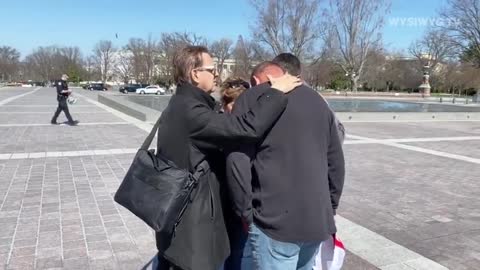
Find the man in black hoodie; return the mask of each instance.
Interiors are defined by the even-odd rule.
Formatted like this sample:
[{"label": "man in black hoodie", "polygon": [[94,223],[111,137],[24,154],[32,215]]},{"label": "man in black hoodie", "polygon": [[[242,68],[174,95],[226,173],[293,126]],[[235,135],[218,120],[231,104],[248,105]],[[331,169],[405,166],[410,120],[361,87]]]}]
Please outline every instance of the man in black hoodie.
[{"label": "man in black hoodie", "polygon": [[[342,192],[344,180],[344,156],[333,113],[323,98],[311,88],[302,85],[289,94],[287,107],[278,120],[265,136],[262,141],[255,146],[244,146],[229,154],[227,160],[227,177],[236,213],[248,224],[248,239],[246,249],[251,249],[255,269],[266,270],[291,270],[296,269],[311,270],[320,243],[333,235],[336,231],[334,216]],[[254,72],[252,81],[259,85],[244,92],[235,102],[233,113],[239,115],[249,110],[258,98],[269,88],[265,80],[267,67],[281,69],[276,63],[262,63]]]},{"label": "man in black hoodie", "polygon": [[[273,58],[272,62],[277,64],[283,68],[288,74],[295,76],[302,77],[302,72],[301,63],[299,59],[294,55],[290,53],[282,53]],[[335,117],[335,122],[337,129],[338,134],[341,142],[343,144],[345,136],[345,128],[341,121],[336,117],[334,112],[331,110]],[[306,87],[311,88],[304,82],[303,86]],[[319,95],[326,101],[320,93]]]}]

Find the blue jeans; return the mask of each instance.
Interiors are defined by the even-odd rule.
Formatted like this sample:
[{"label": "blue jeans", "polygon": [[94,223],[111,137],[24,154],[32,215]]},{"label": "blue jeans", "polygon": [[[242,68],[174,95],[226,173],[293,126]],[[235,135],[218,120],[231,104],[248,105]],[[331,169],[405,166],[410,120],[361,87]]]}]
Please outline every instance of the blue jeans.
[{"label": "blue jeans", "polygon": [[239,218],[235,218],[229,225],[229,233],[231,254],[227,259],[222,270],[252,270],[253,268],[252,263],[251,248],[248,241],[248,232],[244,228],[242,222]]},{"label": "blue jeans", "polygon": [[[290,243],[278,241],[271,238],[265,234],[257,227],[253,224],[251,224],[249,230],[249,237],[247,243],[251,248],[251,254],[253,266],[255,266],[249,269],[264,270],[312,270],[317,252],[321,242],[312,242]],[[244,259],[248,260],[246,252],[244,254]],[[242,269],[248,269],[242,267]]]}]

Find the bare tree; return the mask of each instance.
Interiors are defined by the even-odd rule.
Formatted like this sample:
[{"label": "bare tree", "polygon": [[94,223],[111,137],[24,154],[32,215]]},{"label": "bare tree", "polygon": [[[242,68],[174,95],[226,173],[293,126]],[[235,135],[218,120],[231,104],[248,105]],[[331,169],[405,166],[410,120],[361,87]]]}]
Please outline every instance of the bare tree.
[{"label": "bare tree", "polygon": [[38,77],[45,81],[53,80],[58,76],[55,65],[55,61],[54,59],[58,49],[52,45],[47,47],[39,47],[30,54],[26,56],[25,61],[32,70],[32,73],[35,74],[35,77]]},{"label": "bare tree", "polygon": [[143,52],[143,56],[145,65],[146,75],[146,79],[148,83],[152,83],[153,78],[155,74],[155,64],[157,63],[156,59],[157,60],[159,52],[159,48],[156,41],[152,39],[151,34],[146,41],[145,46]]},{"label": "bare tree", "polygon": [[211,46],[210,47],[210,52],[211,52],[213,56],[217,58],[217,69],[220,75],[220,78],[223,73],[225,60],[231,57],[232,46],[233,42],[229,39],[224,39],[217,41],[213,42]]},{"label": "bare tree", "polygon": [[421,77],[418,76],[418,60],[406,57],[399,55],[397,55],[387,60],[382,76],[385,78],[387,91],[394,90],[406,90],[413,91],[421,82]]},{"label": "bare tree", "polygon": [[441,69],[438,75],[438,88],[448,93],[461,95],[462,94],[473,94],[475,89],[480,83],[480,79],[478,75],[478,69],[470,64],[456,61],[449,61],[445,63],[445,67]]},{"label": "bare tree", "polygon": [[[454,81],[458,81],[463,87],[458,87],[458,94],[461,95],[461,91],[464,90],[465,94],[469,94],[471,95],[480,90],[478,90],[480,83],[480,78],[478,75],[478,68],[472,66],[468,64],[462,63],[460,67],[458,74],[457,72],[458,78],[459,79],[454,79]],[[466,91],[470,90],[470,92],[469,93]]]},{"label": "bare tree", "polygon": [[85,75],[85,73],[83,66],[83,59],[81,51],[78,47],[59,47],[54,55],[54,59],[55,67],[59,74],[67,73],[69,76],[71,81],[80,81],[81,77]]},{"label": "bare tree", "polygon": [[96,66],[96,61],[95,56],[91,55],[84,59],[85,77],[86,80],[89,81],[93,80],[97,80],[101,79],[101,75],[100,70],[99,71],[97,64]]},{"label": "bare tree", "polygon": [[372,50],[368,53],[364,69],[364,74],[362,78],[362,81],[364,88],[367,88],[373,91],[382,90],[387,88],[385,72],[387,68],[387,57],[383,49],[384,48],[372,48]]},{"label": "bare tree", "polygon": [[67,66],[70,65],[76,65],[81,64],[82,60],[82,54],[79,48],[77,47],[63,47],[58,49],[58,53],[63,57]]},{"label": "bare tree", "polygon": [[384,17],[390,9],[390,4],[389,0],[330,0],[329,10],[324,13],[327,19],[325,23],[329,34],[334,35],[331,44],[338,52],[339,56],[337,60],[339,64],[351,81],[351,91],[357,91],[359,78],[363,75],[363,70],[369,51],[380,43],[381,39],[381,31],[384,24]]},{"label": "bare tree", "polygon": [[3,46],[1,47],[0,48],[0,81],[11,80],[12,80],[17,73],[19,69],[20,65],[20,53],[14,48],[7,46]]},{"label": "bare tree", "polygon": [[125,48],[127,50],[131,53],[131,62],[133,75],[136,81],[139,82],[146,82],[146,71],[144,62],[143,51],[145,46],[145,42],[143,39],[139,38],[131,38]]},{"label": "bare tree", "polygon": [[302,72],[303,73],[303,77],[313,88],[317,89],[320,87],[326,87],[334,78],[334,74],[338,72],[339,67],[334,62],[330,60],[325,58],[321,59],[319,58],[316,62],[309,65],[305,65]]},{"label": "bare tree", "polygon": [[196,45],[207,46],[207,40],[203,37],[198,35],[185,32],[184,33],[178,32],[174,32],[172,33],[162,33],[159,43],[159,50],[160,56],[159,63],[161,67],[160,74],[161,79],[167,84],[171,84],[173,82],[173,78],[172,61],[174,53],[179,49],[187,45]]},{"label": "bare tree", "polygon": [[[344,73],[341,68],[338,64],[338,60],[340,56],[337,49],[333,44],[337,43],[335,38],[334,40],[334,36],[327,31],[322,32],[322,39],[323,43],[313,57],[308,61],[304,61],[303,66],[304,71],[304,76],[311,85],[317,87],[326,87],[330,85],[332,81],[337,80],[340,73]],[[341,75],[343,76],[342,80],[345,80],[345,76]]]},{"label": "bare tree", "polygon": [[319,0],[251,0],[251,4],[257,12],[256,22],[251,27],[255,40],[260,42],[270,48],[271,52],[276,55],[283,52],[291,52],[302,59],[312,51],[314,43],[319,37],[318,19],[320,14]]},{"label": "bare tree", "polygon": [[454,43],[451,39],[446,32],[439,30],[429,30],[421,39],[416,41],[412,43],[409,49],[410,54],[418,59],[422,65],[427,64],[431,70],[435,70],[438,64],[447,60],[448,59],[453,57],[455,53],[455,48]]},{"label": "bare tree", "polygon": [[172,33],[167,33],[163,35],[162,36],[162,37],[166,37],[171,39],[175,41],[175,43],[180,44],[186,44],[196,46],[207,46],[208,42],[207,41],[203,36],[195,34],[196,33],[180,32],[174,32]]},{"label": "bare tree", "polygon": [[251,51],[252,55],[252,60],[253,58],[256,62],[267,61],[273,59],[275,56],[270,50],[266,49],[260,44],[256,40],[252,40],[248,41],[249,40],[244,40],[249,50]]},{"label": "bare tree", "polygon": [[233,57],[235,61],[235,67],[234,65],[233,75],[236,76],[241,77],[245,79],[249,78],[252,69],[255,64],[255,61],[259,61],[261,59],[255,58],[256,54],[255,52],[253,43],[246,40],[240,35],[235,46],[233,50]]},{"label": "bare tree", "polygon": [[447,5],[440,13],[443,19],[443,24],[439,26],[444,30],[447,31],[452,38],[452,41],[466,53],[469,55],[468,60],[474,63],[480,63],[480,0],[447,0]]},{"label": "bare tree", "polygon": [[79,81],[83,78],[88,77],[88,73],[85,69],[85,63],[81,52],[78,47],[63,47],[50,46],[46,47],[38,47],[30,54],[26,56],[23,65],[23,73],[25,78],[38,80],[49,81],[59,79],[61,75],[65,73],[69,75],[70,79],[74,81]]},{"label": "bare tree", "polygon": [[185,32],[174,32],[172,33],[162,33],[160,40],[159,45],[163,53],[167,55],[173,55],[176,50],[187,45],[192,45],[207,46],[207,40],[203,37],[198,35]]},{"label": "bare tree", "polygon": [[105,83],[109,78],[109,73],[111,73],[112,65],[112,64],[114,60],[114,53],[116,50],[111,41],[107,40],[100,40],[95,46],[94,50],[93,50],[97,65],[101,72],[102,77],[101,80]]},{"label": "bare tree", "polygon": [[467,47],[469,48],[464,49],[460,56],[461,60],[464,62],[468,62],[473,64],[476,68],[480,68],[480,48],[476,47],[472,45],[473,46]]},{"label": "bare tree", "polygon": [[133,66],[132,64],[133,60],[132,53],[126,49],[123,49],[118,51],[118,56],[117,60],[115,64],[115,72],[120,75],[121,80],[125,83],[129,83],[130,79],[132,76],[133,70]]},{"label": "bare tree", "polygon": [[147,40],[139,38],[134,38],[130,39],[128,45],[127,43],[126,49],[130,51],[131,55],[131,62],[133,70],[134,75],[136,80],[147,83],[152,83],[155,75],[156,75],[156,66],[159,62],[160,54],[160,49],[157,42],[150,35]]}]

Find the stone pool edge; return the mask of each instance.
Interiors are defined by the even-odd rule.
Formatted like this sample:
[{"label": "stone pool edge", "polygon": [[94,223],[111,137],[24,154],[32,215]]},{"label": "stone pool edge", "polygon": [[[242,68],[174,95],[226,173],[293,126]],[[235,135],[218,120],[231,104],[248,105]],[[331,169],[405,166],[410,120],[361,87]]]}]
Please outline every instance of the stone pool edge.
[{"label": "stone pool edge", "polygon": [[161,112],[124,99],[121,97],[113,95],[107,95],[99,94],[97,98],[98,102],[121,112],[142,121],[149,122],[156,122],[158,118],[161,114]]},{"label": "stone pool edge", "polygon": [[410,122],[415,121],[480,121],[480,112],[336,112],[336,116],[343,122],[374,122],[378,121],[385,122],[399,122],[406,121]]}]

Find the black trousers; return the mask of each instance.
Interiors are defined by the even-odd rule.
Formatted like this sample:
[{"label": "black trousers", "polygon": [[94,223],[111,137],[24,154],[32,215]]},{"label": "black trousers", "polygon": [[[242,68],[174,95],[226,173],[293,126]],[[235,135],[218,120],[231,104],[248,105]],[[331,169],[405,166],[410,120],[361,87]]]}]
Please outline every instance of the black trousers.
[{"label": "black trousers", "polygon": [[56,122],[58,117],[62,111],[66,114],[65,115],[69,122],[73,122],[73,120],[69,112],[69,110],[67,102],[67,97],[61,96],[60,96],[57,98],[58,102],[58,106],[56,111],[51,121],[54,122]]}]

